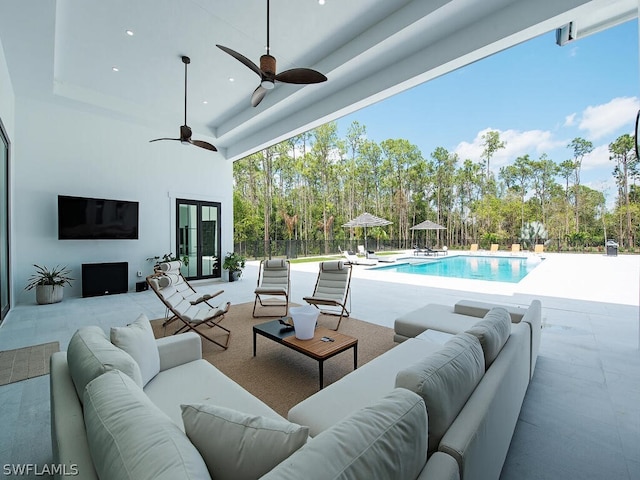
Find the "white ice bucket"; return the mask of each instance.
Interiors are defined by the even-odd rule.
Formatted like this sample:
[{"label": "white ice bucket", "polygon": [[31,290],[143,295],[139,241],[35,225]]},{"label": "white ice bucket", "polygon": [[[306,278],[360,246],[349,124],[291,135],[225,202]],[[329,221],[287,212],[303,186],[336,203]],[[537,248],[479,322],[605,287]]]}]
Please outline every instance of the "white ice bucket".
[{"label": "white ice bucket", "polygon": [[293,321],[295,333],[295,337],[302,340],[313,339],[317,318],[319,314],[319,310],[311,305],[306,306],[292,307],[289,310]]}]

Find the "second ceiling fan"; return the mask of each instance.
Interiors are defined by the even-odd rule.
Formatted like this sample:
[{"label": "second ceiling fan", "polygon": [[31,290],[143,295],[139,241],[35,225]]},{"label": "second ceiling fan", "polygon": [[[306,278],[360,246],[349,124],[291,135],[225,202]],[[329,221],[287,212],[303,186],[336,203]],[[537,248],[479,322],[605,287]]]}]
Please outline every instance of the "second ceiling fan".
[{"label": "second ceiling fan", "polygon": [[321,73],[315,70],[307,68],[295,68],[276,74],[276,58],[270,55],[269,7],[269,0],[267,0],[267,40],[266,55],[260,56],[260,67],[243,55],[227,47],[218,44],[217,47],[230,55],[242,63],[260,76],[261,83],[254,91],[251,98],[251,104],[254,108],[260,103],[268,91],[273,89],[276,81],[295,84],[309,84],[320,83],[326,81],[327,77]]}]

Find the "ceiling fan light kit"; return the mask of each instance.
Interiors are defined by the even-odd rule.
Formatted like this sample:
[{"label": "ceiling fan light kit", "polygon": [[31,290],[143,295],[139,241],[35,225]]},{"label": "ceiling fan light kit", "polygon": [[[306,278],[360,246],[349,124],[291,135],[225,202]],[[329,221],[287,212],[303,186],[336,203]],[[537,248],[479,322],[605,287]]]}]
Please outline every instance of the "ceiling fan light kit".
[{"label": "ceiling fan light kit", "polygon": [[311,69],[305,68],[294,68],[276,75],[276,58],[270,55],[269,4],[269,0],[267,0],[267,54],[260,57],[260,67],[243,55],[227,47],[218,44],[217,47],[240,62],[260,76],[260,84],[253,93],[251,97],[251,104],[254,108],[262,101],[268,90],[272,90],[275,86],[275,81],[286,83],[299,84],[310,84],[323,82],[327,80],[326,76],[321,73]]}]

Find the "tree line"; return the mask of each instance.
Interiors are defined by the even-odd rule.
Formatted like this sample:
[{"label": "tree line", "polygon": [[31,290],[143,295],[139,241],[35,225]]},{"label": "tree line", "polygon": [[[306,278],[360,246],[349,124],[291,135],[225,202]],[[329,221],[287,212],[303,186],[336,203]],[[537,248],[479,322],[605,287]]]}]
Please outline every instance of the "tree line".
[{"label": "tree line", "polygon": [[[366,211],[392,221],[391,226],[367,228],[367,237],[375,239],[377,247],[410,248],[416,244],[446,245],[450,248],[466,248],[473,242],[481,245],[523,243],[525,247],[544,242],[550,250],[567,250],[604,245],[606,239],[614,238],[624,250],[637,248],[640,229],[640,192],[636,185],[640,172],[632,135],[622,135],[609,145],[612,174],[618,188],[614,209],[608,211],[604,193],[581,184],[582,161],[594,148],[590,141],[577,137],[567,145],[569,159],[558,162],[543,154],[537,160],[527,155],[520,156],[494,174],[490,167],[492,157],[507,146],[496,130],[483,134],[483,150],[479,159],[462,158],[443,147],[437,147],[427,156],[406,139],[389,139],[377,143],[366,138],[366,127],[355,121],[350,125],[344,138],[339,137],[337,123],[331,122],[234,162],[234,240],[236,244],[260,241],[267,245],[273,241],[294,240],[320,243],[320,253],[330,253],[336,243],[362,240],[363,230],[343,228],[344,223]],[[446,228],[427,235],[410,228],[428,218]]]}]

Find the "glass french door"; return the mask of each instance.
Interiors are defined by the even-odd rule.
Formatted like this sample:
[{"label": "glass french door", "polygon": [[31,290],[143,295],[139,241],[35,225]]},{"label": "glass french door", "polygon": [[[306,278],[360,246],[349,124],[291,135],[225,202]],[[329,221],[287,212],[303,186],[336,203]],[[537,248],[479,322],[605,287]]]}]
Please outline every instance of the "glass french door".
[{"label": "glass french door", "polygon": [[188,257],[188,263],[183,264],[182,273],[187,279],[216,278],[221,277],[221,230],[220,223],[221,203],[181,199],[177,199],[177,210],[176,217],[177,221],[176,238],[177,251],[179,258]]},{"label": "glass french door", "polygon": [[10,309],[10,293],[9,248],[9,146],[8,137],[0,120],[0,324]]}]

